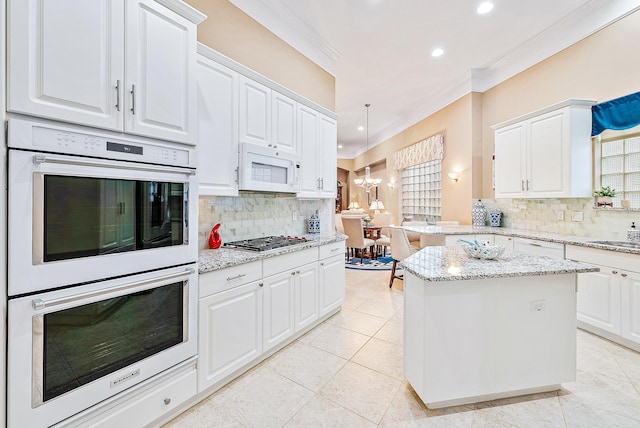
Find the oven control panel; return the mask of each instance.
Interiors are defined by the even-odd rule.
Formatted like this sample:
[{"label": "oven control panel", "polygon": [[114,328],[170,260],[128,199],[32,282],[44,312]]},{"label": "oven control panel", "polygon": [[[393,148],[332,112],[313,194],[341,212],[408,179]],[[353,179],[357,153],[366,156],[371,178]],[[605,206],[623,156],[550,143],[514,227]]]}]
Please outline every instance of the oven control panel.
[{"label": "oven control panel", "polygon": [[178,143],[142,138],[131,137],[118,133],[111,133],[107,131],[88,129],[54,122],[11,118],[9,122],[8,147],[56,153],[97,157],[109,159],[160,164],[175,166],[196,167],[195,149]]}]

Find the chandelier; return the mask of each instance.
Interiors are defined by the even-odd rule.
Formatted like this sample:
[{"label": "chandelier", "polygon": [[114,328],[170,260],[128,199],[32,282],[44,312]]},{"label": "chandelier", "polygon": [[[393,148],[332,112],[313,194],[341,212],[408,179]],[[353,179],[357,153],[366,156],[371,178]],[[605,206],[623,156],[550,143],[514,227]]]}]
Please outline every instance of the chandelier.
[{"label": "chandelier", "polygon": [[[370,177],[370,168],[367,162],[365,169],[365,179],[359,178],[353,180],[356,185],[364,188],[366,192],[370,192],[371,188],[378,186],[381,183],[382,179],[378,179]],[[369,110],[370,104],[364,104],[367,110],[366,119],[366,150],[368,153],[369,128]]]}]

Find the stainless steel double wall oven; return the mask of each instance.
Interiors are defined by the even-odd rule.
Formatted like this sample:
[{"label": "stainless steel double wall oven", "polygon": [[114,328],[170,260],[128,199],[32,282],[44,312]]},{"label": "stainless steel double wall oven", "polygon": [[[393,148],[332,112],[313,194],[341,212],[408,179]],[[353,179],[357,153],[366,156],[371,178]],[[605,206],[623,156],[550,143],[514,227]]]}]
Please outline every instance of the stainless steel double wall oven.
[{"label": "stainless steel double wall oven", "polygon": [[8,122],[8,426],[47,426],[65,419],[196,356],[197,260],[197,192],[195,151],[192,147],[47,121],[15,117]]}]

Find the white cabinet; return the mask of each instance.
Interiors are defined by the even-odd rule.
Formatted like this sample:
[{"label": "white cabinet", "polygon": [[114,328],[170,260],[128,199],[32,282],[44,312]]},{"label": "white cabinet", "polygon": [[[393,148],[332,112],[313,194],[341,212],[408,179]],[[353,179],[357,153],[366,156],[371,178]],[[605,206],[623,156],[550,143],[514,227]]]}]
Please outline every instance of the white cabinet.
[{"label": "white cabinet", "polygon": [[300,181],[301,187],[298,197],[321,198],[335,198],[337,191],[337,171],[336,167],[337,151],[337,124],[335,120],[305,106],[298,104],[298,138],[302,172]]},{"label": "white cabinet", "polygon": [[318,263],[314,262],[297,268],[294,283],[294,297],[295,301],[294,308],[294,330],[297,332],[314,323],[319,317],[319,284]]},{"label": "white cabinet", "polygon": [[8,79],[9,83],[8,110],[43,117],[151,137],[193,144],[195,140],[195,107],[196,26],[205,16],[178,1],[171,9],[152,0],[116,0],[97,2],[10,0],[8,6]]},{"label": "white cabinet", "polygon": [[625,271],[620,272],[621,280],[621,333],[622,337],[635,343],[640,344],[640,273]]},{"label": "white cabinet", "polygon": [[297,102],[250,78],[241,75],[240,81],[239,114],[239,141],[256,144],[296,154],[296,135],[295,128],[296,122]]},{"label": "white cabinet", "polygon": [[198,391],[202,392],[262,355],[262,263],[258,261],[199,275],[199,279],[198,352]]},{"label": "white cabinet", "polygon": [[560,243],[526,238],[514,237],[513,250],[523,252],[525,253],[546,256],[558,259],[565,259],[565,245]]},{"label": "white cabinet", "polygon": [[578,281],[577,308],[577,320],[582,321],[606,331],[616,334],[620,334],[621,330],[620,303],[620,277],[618,269],[612,268],[606,266],[596,265],[601,270],[598,272],[592,272],[579,274]]},{"label": "white cabinet", "polygon": [[238,73],[202,55],[198,55],[197,70],[197,134],[198,156],[198,179],[200,195],[238,196],[238,81],[239,77]]},{"label": "white cabinet", "polygon": [[514,246],[514,239],[512,236],[506,235],[494,235],[494,243],[497,245],[502,245],[506,247],[508,249],[513,250]]},{"label": "white cabinet", "polygon": [[565,197],[591,197],[591,117],[590,107],[594,102],[582,100],[569,100],[533,113],[493,126],[495,133],[495,176],[496,198],[542,198]]},{"label": "white cabinet", "polygon": [[640,256],[632,254],[567,245],[567,258],[593,264],[600,268],[600,272],[578,274],[577,318],[579,327],[636,350],[640,351],[640,274],[638,270]]},{"label": "white cabinet", "polygon": [[319,247],[319,316],[322,317],[340,308],[345,298],[345,275],[344,266],[345,260],[344,256],[345,248],[345,242],[340,242],[329,244]]},{"label": "white cabinet", "polygon": [[294,333],[294,292],[295,270],[292,270],[264,278],[263,335],[263,349],[265,352],[284,341]]}]

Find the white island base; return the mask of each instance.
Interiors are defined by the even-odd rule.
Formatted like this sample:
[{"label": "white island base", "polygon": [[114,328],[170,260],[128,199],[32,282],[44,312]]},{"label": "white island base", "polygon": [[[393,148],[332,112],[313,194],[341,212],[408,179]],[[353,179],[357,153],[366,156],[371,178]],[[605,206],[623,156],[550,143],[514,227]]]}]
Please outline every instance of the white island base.
[{"label": "white island base", "polygon": [[494,278],[437,282],[426,281],[405,271],[404,288],[404,375],[428,408],[438,408],[559,389],[562,382],[574,381],[576,376],[576,273],[567,274]]}]

